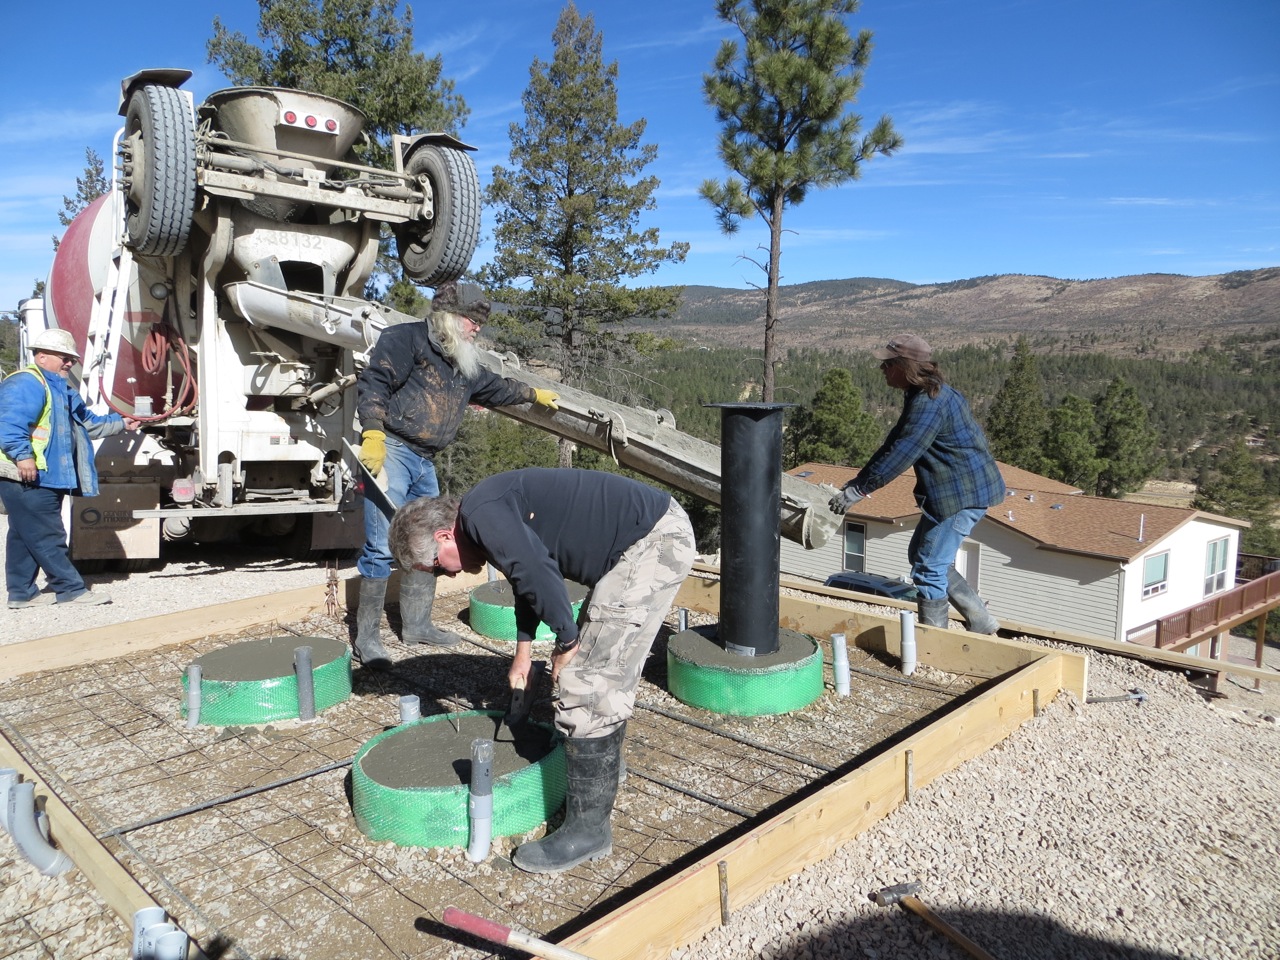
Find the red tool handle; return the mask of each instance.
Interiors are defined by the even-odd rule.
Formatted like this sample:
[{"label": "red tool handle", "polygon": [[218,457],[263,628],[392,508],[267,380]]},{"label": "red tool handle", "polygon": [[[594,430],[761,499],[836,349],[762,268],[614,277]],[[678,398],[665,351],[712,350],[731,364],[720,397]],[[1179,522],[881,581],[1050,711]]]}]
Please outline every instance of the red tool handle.
[{"label": "red tool handle", "polygon": [[507,945],[509,937],[512,931],[510,927],[470,914],[451,906],[445,909],[442,920],[445,924],[473,935],[503,945]]},{"label": "red tool handle", "polygon": [[592,960],[585,955],[512,929],[507,926],[470,914],[451,906],[445,909],[441,920],[447,925],[492,942],[516,947],[549,960]]}]

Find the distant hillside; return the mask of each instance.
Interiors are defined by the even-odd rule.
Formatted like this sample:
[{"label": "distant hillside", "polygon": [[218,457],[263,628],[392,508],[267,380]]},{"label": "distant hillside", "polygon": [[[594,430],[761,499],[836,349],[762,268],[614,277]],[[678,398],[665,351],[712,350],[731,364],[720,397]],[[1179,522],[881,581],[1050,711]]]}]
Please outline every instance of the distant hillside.
[{"label": "distant hillside", "polygon": [[[990,276],[941,284],[917,285],[894,280],[867,278],[822,281],[781,287],[779,333],[783,347],[868,348],[895,331],[915,331],[941,347],[1012,340],[1025,333],[1040,349],[1170,356],[1235,335],[1280,327],[1280,267],[1201,277],[1155,274],[1083,281],[1019,275]],[[764,291],[692,286],[685,288],[683,305],[676,316],[661,323],[662,331],[681,340],[706,345],[759,346],[762,334]]]}]

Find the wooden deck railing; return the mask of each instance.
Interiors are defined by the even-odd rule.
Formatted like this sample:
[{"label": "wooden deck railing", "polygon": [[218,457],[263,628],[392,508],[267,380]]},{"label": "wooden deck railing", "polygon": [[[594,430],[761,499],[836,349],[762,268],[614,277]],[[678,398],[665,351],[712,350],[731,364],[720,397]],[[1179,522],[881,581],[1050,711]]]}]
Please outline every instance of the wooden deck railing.
[{"label": "wooden deck railing", "polygon": [[[1163,648],[1173,646],[1203,635],[1211,634],[1215,625],[1239,619],[1252,611],[1260,611],[1280,599],[1280,570],[1255,580],[1250,581],[1229,591],[1213,596],[1194,606],[1154,621],[1156,648]],[[1145,631],[1145,627],[1132,633]]]}]

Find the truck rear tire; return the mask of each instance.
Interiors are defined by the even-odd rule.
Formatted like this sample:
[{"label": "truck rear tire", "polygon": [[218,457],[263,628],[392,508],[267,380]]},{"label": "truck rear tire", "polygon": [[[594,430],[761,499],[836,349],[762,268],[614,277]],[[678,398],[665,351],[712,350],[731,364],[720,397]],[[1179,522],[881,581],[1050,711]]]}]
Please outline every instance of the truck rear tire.
[{"label": "truck rear tire", "polygon": [[124,148],[127,152],[125,191],[127,235],[129,245],[140,255],[174,256],[186,246],[193,220],[196,191],[195,135],[190,112],[183,94],[177,88],[145,83],[132,93],[127,109]]},{"label": "truck rear tire", "polygon": [[415,151],[407,161],[406,172],[415,176],[425,174],[433,191],[434,220],[405,223],[396,227],[398,253],[406,274],[419,283],[433,287],[443,282],[458,279],[465,273],[479,241],[481,198],[478,175],[473,160],[465,150],[437,144],[427,144]]}]

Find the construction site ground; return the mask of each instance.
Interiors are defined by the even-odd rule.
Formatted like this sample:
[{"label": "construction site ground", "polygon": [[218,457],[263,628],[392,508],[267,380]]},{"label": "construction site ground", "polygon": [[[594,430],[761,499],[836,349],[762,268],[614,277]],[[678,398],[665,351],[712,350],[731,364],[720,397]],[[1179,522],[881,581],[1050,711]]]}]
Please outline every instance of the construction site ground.
[{"label": "construction site ground", "polygon": [[[713,845],[749,828],[932,720],[971,691],[976,681],[925,668],[906,679],[891,659],[851,648],[851,694],[841,698],[832,691],[831,650],[824,640],[827,690],[812,706],[786,716],[724,717],[686,706],[667,694],[665,647],[675,616],[656,641],[626,738],[627,775],[614,811],[614,855],[556,876],[525,875],[509,863],[513,845],[540,835],[497,839],[486,861],[474,865],[461,848],[423,849],[369,841],[357,828],[351,810],[350,763],[359,746],[399,721],[399,696],[417,694],[424,714],[506,706],[506,669],[512,645],[474,635],[466,626],[466,593],[439,597],[435,620],[457,626],[468,642],[450,649],[388,644],[396,664],[384,674],[355,669],[353,696],[309,722],[287,721],[259,727],[187,727],[181,712],[183,672],[196,656],[240,640],[285,634],[349,638],[350,617],[323,614],[231,634],[218,634],[134,656],[19,677],[0,684],[0,729],[117,860],[214,957],[303,960],[474,958],[511,955],[443,927],[438,919],[448,905],[557,940],[619,907],[692,862]],[[33,884],[21,881],[34,869],[0,835],[0,958],[74,960],[127,957],[132,932],[111,914],[80,869]],[[532,716],[550,721],[548,691],[544,689]],[[392,605],[386,635],[391,642],[399,625]]]}]

